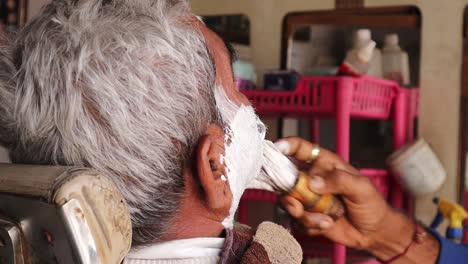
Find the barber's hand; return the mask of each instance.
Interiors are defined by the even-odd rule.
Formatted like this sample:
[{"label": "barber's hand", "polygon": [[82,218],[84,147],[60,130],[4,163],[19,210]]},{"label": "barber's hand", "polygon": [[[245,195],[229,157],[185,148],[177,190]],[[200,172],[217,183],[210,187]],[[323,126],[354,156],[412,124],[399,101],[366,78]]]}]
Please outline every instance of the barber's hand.
[{"label": "barber's hand", "polygon": [[[331,217],[323,214],[307,212],[299,201],[290,196],[286,196],[281,199],[282,205],[290,214],[304,226],[305,233],[311,235],[323,235],[331,240],[353,248],[372,251],[372,247],[376,244],[378,240],[387,236],[388,225],[392,225],[392,220],[400,222],[407,221],[406,217],[392,209],[373,185],[367,177],[361,176],[357,170],[345,162],[337,155],[321,148],[320,154],[312,164],[308,172],[311,177],[309,189],[320,194],[333,194],[341,196],[346,208],[346,215],[334,221]],[[276,144],[283,153],[301,161],[307,161],[313,148],[313,144],[297,137],[280,139]],[[412,232],[410,223],[408,233]],[[401,238],[406,244],[406,239]]]}]

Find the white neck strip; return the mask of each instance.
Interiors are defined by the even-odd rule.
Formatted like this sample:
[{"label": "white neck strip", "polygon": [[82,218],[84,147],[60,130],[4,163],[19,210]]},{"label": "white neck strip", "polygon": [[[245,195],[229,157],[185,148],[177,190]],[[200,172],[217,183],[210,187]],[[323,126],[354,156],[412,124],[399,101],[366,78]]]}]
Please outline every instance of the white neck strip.
[{"label": "white neck strip", "polygon": [[154,244],[142,248],[132,249],[127,256],[127,259],[168,259],[186,259],[190,258],[213,257],[220,256],[225,238],[208,237],[206,238],[199,238],[176,240]]}]

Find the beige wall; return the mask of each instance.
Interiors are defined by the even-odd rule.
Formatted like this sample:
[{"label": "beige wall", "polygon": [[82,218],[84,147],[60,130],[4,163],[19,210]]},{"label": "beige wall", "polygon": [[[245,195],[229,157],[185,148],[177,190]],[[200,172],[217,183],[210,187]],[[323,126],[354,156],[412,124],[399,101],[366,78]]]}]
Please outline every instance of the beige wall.
[{"label": "beige wall", "polygon": [[[248,0],[239,0],[235,1],[225,0],[191,0],[193,10],[196,14],[203,15],[230,14],[245,14],[250,18],[251,28],[251,41],[253,60],[257,69],[258,73],[264,72],[264,70],[279,67],[280,61],[282,21],[285,15],[291,12],[304,10],[333,9],[335,0],[308,1],[300,0],[290,0],[286,1],[278,0],[258,0],[254,1]],[[264,74],[259,74],[260,79]]]},{"label": "beige wall", "polygon": [[[422,47],[420,77],[421,92],[420,120],[419,127],[421,136],[428,140],[434,148],[445,167],[449,176],[439,195],[449,199],[456,200],[458,196],[460,174],[459,167],[459,133],[461,82],[461,72],[463,49],[463,38],[462,34],[463,28],[463,13],[468,1],[464,0],[439,1],[435,0],[415,1],[367,0],[366,5],[371,6],[383,6],[390,4],[413,4],[419,7],[422,14]],[[434,207],[431,201],[431,197],[417,200],[417,213],[427,224],[434,215]]]},{"label": "beige wall", "polygon": [[[420,135],[428,140],[446,168],[448,175],[448,180],[437,195],[448,199],[456,200],[458,196],[459,174],[459,129],[460,95],[462,55],[462,34],[463,12],[468,0],[452,0],[448,1],[432,0],[365,0],[366,7],[377,7],[407,5],[417,6],[422,12],[422,47],[420,77],[421,92],[420,118],[419,129]],[[281,30],[282,20],[287,13],[294,11],[308,11],[333,9],[335,0],[307,1],[259,0],[255,1],[247,0],[192,0],[193,11],[199,15],[230,14],[243,13],[249,16],[252,24],[252,40],[253,60],[258,68],[259,74],[265,69],[279,67],[280,57]],[[418,217],[427,224],[434,215],[434,207],[431,203],[431,196],[423,199],[418,199],[416,209]]]},{"label": "beige wall", "polygon": [[29,20],[38,13],[41,7],[45,4],[49,2],[51,0],[29,0],[28,3],[28,8],[27,12],[28,16],[28,20]]},{"label": "beige wall", "polygon": [[10,161],[8,157],[8,154],[6,149],[0,146],[0,163],[9,163]]}]

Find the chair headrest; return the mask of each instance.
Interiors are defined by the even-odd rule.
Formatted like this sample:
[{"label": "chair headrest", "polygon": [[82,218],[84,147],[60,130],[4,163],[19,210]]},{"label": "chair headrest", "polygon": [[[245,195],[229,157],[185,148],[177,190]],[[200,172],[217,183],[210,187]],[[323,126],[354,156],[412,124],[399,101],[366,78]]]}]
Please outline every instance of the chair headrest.
[{"label": "chair headrest", "polygon": [[[3,224],[10,236],[11,249],[15,250],[15,240],[21,239],[23,246],[21,253],[27,259],[39,259],[39,263],[49,263],[52,257],[62,263],[120,263],[128,252],[130,248],[132,234],[130,217],[127,204],[112,180],[97,171],[85,168],[52,166],[44,166],[9,164],[0,164],[0,230]],[[22,237],[12,237],[11,226],[21,229]],[[73,250],[72,255],[67,250],[66,244]],[[0,257],[5,254],[5,248],[0,250]],[[44,241],[37,238],[46,236]],[[46,242],[39,245],[41,241]]]}]

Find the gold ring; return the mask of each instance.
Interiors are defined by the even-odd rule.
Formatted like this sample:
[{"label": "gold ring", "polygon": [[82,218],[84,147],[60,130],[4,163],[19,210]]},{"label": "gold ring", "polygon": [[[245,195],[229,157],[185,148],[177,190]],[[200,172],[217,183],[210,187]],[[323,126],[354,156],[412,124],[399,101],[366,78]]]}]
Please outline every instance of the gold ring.
[{"label": "gold ring", "polygon": [[320,146],[315,144],[316,145],[313,145],[311,152],[309,156],[306,161],[306,163],[310,164],[316,160],[319,157],[320,153]]}]

